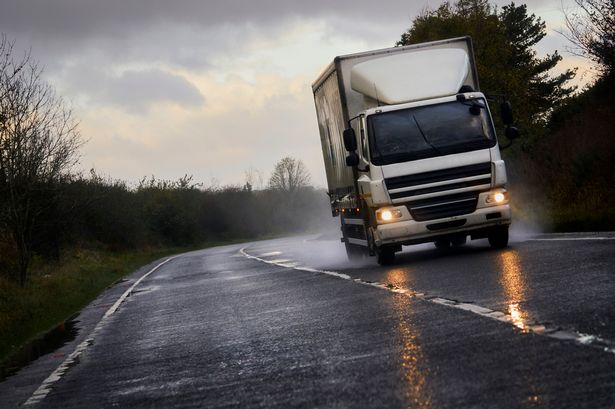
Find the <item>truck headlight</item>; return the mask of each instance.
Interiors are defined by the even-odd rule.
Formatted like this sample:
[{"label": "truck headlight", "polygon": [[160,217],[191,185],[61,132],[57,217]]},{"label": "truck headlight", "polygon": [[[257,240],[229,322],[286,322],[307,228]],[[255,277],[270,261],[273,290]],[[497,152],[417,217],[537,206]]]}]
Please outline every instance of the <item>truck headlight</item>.
[{"label": "truck headlight", "polygon": [[501,204],[508,202],[508,192],[503,192],[499,191],[501,192],[497,192],[489,194],[486,199],[486,203],[490,203]]},{"label": "truck headlight", "polygon": [[402,211],[400,209],[392,208],[381,208],[376,211],[376,216],[378,221],[386,222],[403,217]]}]

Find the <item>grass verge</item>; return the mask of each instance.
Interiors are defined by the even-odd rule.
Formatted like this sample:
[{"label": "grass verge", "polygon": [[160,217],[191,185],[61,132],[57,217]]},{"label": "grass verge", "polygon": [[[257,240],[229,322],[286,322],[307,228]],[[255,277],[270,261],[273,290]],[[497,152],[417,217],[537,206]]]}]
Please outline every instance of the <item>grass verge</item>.
[{"label": "grass verge", "polygon": [[125,252],[112,252],[99,249],[76,249],[69,252],[58,262],[35,261],[27,285],[23,288],[13,281],[0,277],[0,363],[4,361],[28,341],[62,323],[92,301],[105,289],[121,278],[134,271],[139,267],[167,255],[188,251],[194,248],[156,248]]}]

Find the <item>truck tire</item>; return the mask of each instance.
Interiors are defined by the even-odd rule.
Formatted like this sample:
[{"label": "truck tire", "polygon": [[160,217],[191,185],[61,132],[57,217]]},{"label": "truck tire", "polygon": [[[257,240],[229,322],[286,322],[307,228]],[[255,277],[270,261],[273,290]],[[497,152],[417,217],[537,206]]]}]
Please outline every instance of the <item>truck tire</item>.
[{"label": "truck tire", "polygon": [[363,259],[367,256],[368,249],[364,247],[358,245],[354,245],[349,243],[344,243],[347,257],[349,261],[359,261]]},{"label": "truck tire", "polygon": [[459,247],[465,245],[467,240],[467,236],[463,235],[459,235],[461,236],[456,236],[451,239],[451,243],[453,247]]},{"label": "truck tire", "polygon": [[488,235],[488,240],[491,247],[495,249],[500,249],[504,248],[508,245],[509,235],[509,226],[499,226],[491,229]]},{"label": "truck tire", "polygon": [[386,247],[382,247],[378,249],[377,250],[377,260],[378,264],[384,266],[393,264],[395,260],[395,250],[391,248]]},{"label": "truck tire", "polygon": [[450,241],[446,239],[439,239],[434,242],[435,247],[439,250],[447,250],[451,245],[451,241]]}]

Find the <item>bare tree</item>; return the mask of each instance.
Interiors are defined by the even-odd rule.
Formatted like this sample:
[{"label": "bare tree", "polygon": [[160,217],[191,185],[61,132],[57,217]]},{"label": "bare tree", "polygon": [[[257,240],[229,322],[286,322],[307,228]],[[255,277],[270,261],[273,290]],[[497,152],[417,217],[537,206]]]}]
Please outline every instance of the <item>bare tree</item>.
[{"label": "bare tree", "polygon": [[311,177],[307,169],[302,161],[291,157],[285,157],[276,164],[269,181],[269,186],[273,189],[283,190],[288,192],[293,193],[302,187],[308,186],[310,182]]},{"label": "bare tree", "polygon": [[33,233],[44,221],[40,217],[52,205],[58,184],[70,176],[70,171],[78,160],[78,150],[82,141],[71,112],[54,92],[53,88],[42,80],[42,70],[27,52],[20,58],[14,58],[14,44],[3,35],[0,42],[0,228],[12,236],[18,256],[18,274],[20,283],[24,286],[33,254]]},{"label": "bare tree", "polygon": [[258,169],[251,166],[244,172],[244,188],[247,190],[263,190],[264,186],[263,173]]},{"label": "bare tree", "polygon": [[566,25],[568,32],[563,34],[574,46],[570,51],[578,55],[584,56],[596,63],[601,73],[605,76],[613,75],[615,68],[615,0],[574,0],[577,6],[576,10],[566,14]]}]

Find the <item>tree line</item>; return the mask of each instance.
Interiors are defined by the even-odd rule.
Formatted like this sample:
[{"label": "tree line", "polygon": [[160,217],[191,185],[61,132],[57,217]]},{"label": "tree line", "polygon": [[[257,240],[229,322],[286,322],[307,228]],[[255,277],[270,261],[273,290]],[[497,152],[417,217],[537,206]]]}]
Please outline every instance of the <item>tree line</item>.
[{"label": "tree line", "polygon": [[[3,217],[0,233],[0,274],[25,284],[33,257],[58,261],[64,250],[80,246],[95,246],[111,251],[123,251],[148,247],[192,247],[207,243],[247,239],[314,230],[322,223],[329,210],[328,199],[324,191],[305,184],[294,185],[291,191],[272,184],[261,190],[253,190],[250,185],[203,188],[188,176],[175,180],[165,180],[152,177],[142,179],[136,187],[130,187],[125,181],[99,176],[93,170],[88,177],[78,175],[38,184],[32,187],[32,203],[12,203],[3,195],[1,201],[4,210],[10,211],[14,207],[29,207],[31,228],[28,232],[19,232],[28,240],[22,244],[18,243],[14,234],[22,225],[12,226],[10,217]],[[285,158],[286,162],[302,163],[291,158]],[[24,267],[22,263],[25,257],[30,257]],[[27,254],[21,255],[25,247]]]}]

